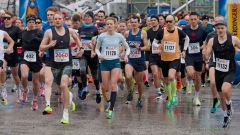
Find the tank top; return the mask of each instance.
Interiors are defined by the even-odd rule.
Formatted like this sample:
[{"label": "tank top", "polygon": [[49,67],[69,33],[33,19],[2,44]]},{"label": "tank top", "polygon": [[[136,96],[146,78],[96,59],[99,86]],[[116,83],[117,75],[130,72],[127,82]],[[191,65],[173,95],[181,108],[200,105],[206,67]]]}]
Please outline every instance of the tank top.
[{"label": "tank top", "polygon": [[222,44],[220,44],[218,40],[218,36],[216,36],[214,37],[213,46],[213,50],[215,57],[216,65],[215,69],[218,71],[223,72],[235,71],[236,67],[234,59],[235,55],[235,49],[232,42],[232,36],[231,34],[227,34],[227,40]]},{"label": "tank top", "polygon": [[54,68],[61,69],[65,67],[66,66],[71,66],[72,64],[72,56],[70,46],[69,47],[70,42],[70,38],[69,29],[66,29],[65,27],[65,34],[62,36],[58,35],[55,29],[56,28],[52,28],[52,40],[57,40],[57,42],[55,46],[51,48],[49,48],[50,59],[51,61],[51,66]]},{"label": "tank top", "polygon": [[137,48],[135,47],[137,46],[144,47],[143,41],[141,37],[142,30],[138,30],[140,31],[135,35],[132,34],[132,30],[130,30],[127,38],[127,43],[129,44],[130,50],[129,60],[132,61],[139,61],[137,60],[143,61],[145,60],[144,56],[144,52],[140,50]]},{"label": "tank top", "polygon": [[164,61],[174,61],[172,60],[180,59],[180,55],[179,40],[179,35],[177,27],[175,27],[175,29],[173,33],[168,32],[166,26],[164,29],[164,33],[163,38],[161,42],[163,46],[161,49],[161,60]]}]

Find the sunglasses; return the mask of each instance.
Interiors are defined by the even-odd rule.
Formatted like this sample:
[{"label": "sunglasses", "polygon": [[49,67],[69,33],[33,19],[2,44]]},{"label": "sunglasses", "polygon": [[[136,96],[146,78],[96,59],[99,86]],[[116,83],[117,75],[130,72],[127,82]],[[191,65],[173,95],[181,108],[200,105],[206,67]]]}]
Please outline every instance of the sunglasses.
[{"label": "sunglasses", "polygon": [[3,17],[4,20],[10,20],[12,18],[10,17]]},{"label": "sunglasses", "polygon": [[41,24],[41,22],[36,22],[36,24]]},{"label": "sunglasses", "polygon": [[174,21],[170,20],[166,20],[166,23],[172,23]]}]

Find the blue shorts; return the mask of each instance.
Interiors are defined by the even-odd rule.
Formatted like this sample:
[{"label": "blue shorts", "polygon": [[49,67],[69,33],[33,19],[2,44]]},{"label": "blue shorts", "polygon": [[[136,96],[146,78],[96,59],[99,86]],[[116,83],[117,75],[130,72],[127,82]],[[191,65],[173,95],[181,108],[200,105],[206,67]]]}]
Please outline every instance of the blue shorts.
[{"label": "blue shorts", "polygon": [[103,71],[110,71],[116,68],[122,69],[121,68],[120,60],[119,59],[115,59],[113,60],[105,60],[101,61],[100,66],[100,70]]},{"label": "blue shorts", "polygon": [[136,72],[142,72],[146,70],[146,68],[147,70],[146,65],[144,60],[130,60],[127,64],[131,65],[133,67]]}]

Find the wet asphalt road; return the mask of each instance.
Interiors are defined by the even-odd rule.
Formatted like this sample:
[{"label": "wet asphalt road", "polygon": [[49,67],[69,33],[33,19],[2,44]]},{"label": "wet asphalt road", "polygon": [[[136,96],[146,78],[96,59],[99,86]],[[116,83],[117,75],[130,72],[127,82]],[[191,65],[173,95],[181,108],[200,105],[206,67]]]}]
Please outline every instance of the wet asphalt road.
[{"label": "wet asphalt road", "polygon": [[[165,109],[165,101],[157,101],[155,98],[155,91],[152,84],[150,88],[146,88],[144,92],[143,103],[143,108],[140,110],[136,109],[135,104],[137,95],[135,94],[134,102],[129,105],[124,104],[126,95],[127,92],[119,90],[118,96],[112,120],[106,119],[104,109],[105,101],[98,105],[96,105],[93,87],[90,88],[90,93],[85,101],[81,101],[76,96],[74,100],[77,104],[77,110],[70,113],[70,125],[63,125],[59,122],[62,116],[62,105],[58,101],[58,96],[53,94],[51,100],[54,113],[51,115],[41,115],[44,107],[44,98],[40,97],[39,109],[36,111],[31,111],[30,106],[32,95],[30,92],[28,102],[24,104],[20,104],[15,102],[16,93],[11,92],[12,83],[8,79],[8,107],[0,106],[0,135],[189,135],[187,134],[196,135],[238,135],[240,132],[240,92],[239,88],[234,88],[232,102],[233,100],[234,113],[230,128],[224,129],[221,128],[223,119],[223,114],[221,108],[214,114],[209,113],[212,103],[209,86],[202,89],[201,93],[202,107],[196,107],[192,105],[192,95],[186,95],[178,92],[179,103],[172,110]],[[55,85],[53,91],[57,91],[57,90]],[[73,91],[76,95],[77,88]]]}]

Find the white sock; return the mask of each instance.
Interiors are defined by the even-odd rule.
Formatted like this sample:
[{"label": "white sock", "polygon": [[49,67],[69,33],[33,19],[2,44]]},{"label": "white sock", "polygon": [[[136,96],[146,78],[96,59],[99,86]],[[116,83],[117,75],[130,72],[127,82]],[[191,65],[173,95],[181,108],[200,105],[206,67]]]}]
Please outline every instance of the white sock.
[{"label": "white sock", "polygon": [[158,92],[162,92],[160,90],[160,88],[156,88],[157,93]]},{"label": "white sock", "polygon": [[73,96],[72,92],[69,92],[69,105],[71,105],[73,97]]},{"label": "white sock", "polygon": [[46,106],[50,106],[50,101],[46,101]]},{"label": "white sock", "polygon": [[63,119],[68,120],[69,120],[69,116],[68,109],[65,109],[64,107],[63,114]]},{"label": "white sock", "polygon": [[223,111],[224,115],[224,117],[225,117],[229,116],[227,115],[227,111]]},{"label": "white sock", "polygon": [[226,104],[229,105],[230,105],[232,101],[231,100],[227,101],[226,99]]}]

